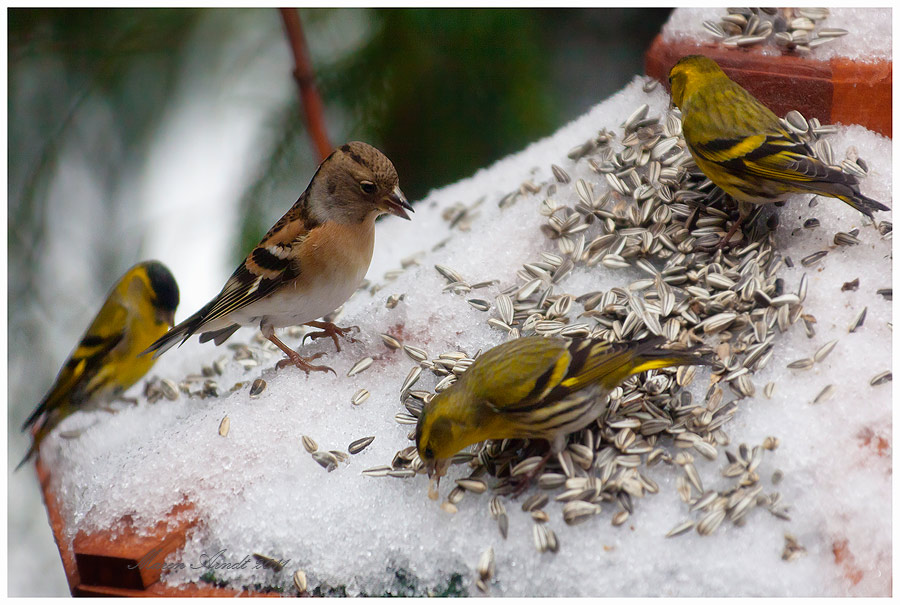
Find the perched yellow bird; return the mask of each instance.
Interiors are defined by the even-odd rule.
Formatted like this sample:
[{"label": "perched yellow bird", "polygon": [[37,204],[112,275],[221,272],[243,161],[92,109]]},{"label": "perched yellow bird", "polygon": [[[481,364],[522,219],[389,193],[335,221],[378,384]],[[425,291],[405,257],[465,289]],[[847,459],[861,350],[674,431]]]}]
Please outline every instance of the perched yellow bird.
[{"label": "perched yellow bird", "polygon": [[[790,193],[814,194],[837,198],[871,218],[874,210],[889,211],[888,207],[861,194],[856,178],[824,163],[816,157],[811,147],[795,133],[785,128],[775,114],[727,76],[713,60],[698,54],[680,59],[671,70],[669,76],[673,103],[682,111],[684,138],[697,165],[710,180],[741,204],[741,218],[749,214],[746,204],[761,204],[783,200]],[[725,243],[737,229],[739,220],[725,238]]]},{"label": "perched yellow bird", "polygon": [[235,271],[215,298],[148,348],[157,357],[176,344],[181,344],[195,333],[200,332],[200,343],[212,340],[219,346],[243,325],[258,325],[263,335],[289,357],[279,362],[279,368],[291,363],[306,371],[334,371],[326,366],[316,366],[308,363],[325,353],[303,358],[274,335],[275,328],[303,324],[323,330],[309,335],[312,339],[330,336],[339,352],[338,336],[346,337],[349,328],[340,328],[333,323],[316,321],[344,303],[363,281],[373,255],[375,218],[387,213],[409,220],[406,210],[413,210],[400,189],[396,171],[390,160],[374,147],[362,142],[351,142],[340,147],[324,160],[300,198],[269,231]]},{"label": "perched yellow bird", "polygon": [[664,339],[656,337],[638,341],[611,343],[594,339],[571,339],[531,336],[510,341],[484,352],[451,387],[435,395],[424,407],[418,419],[416,431],[416,443],[419,455],[431,475],[441,476],[452,456],[465,447],[487,439],[508,439],[519,438],[544,439],[551,443],[551,452],[560,452],[565,446],[566,436],[587,426],[606,410],[608,393],[629,376],[651,369],[694,364],[709,365],[710,362],[690,351],[663,349]]},{"label": "perched yellow bird", "polygon": [[101,405],[121,394],[141,378],[156,362],[150,357],[137,357],[141,351],[172,327],[179,300],[178,286],[170,271],[161,263],[154,261],[141,262],[128,270],[113,288],[77,346],[58,374],[53,386],[22,427],[23,432],[33,426],[33,444],[17,469],[38,451],[41,442],[63,419],[77,411]]}]

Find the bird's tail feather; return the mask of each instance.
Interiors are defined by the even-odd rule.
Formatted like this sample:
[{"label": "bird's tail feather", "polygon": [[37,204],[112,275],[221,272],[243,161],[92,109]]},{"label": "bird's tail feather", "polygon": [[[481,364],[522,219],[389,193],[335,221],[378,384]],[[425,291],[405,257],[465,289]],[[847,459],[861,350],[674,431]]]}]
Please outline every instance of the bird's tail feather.
[{"label": "bird's tail feather", "polygon": [[870,218],[873,218],[873,211],[890,211],[891,209],[885,205],[858,192],[854,192],[852,196],[842,195],[837,198]]},{"label": "bird's tail feather", "polygon": [[32,439],[32,443],[27,453],[14,470],[17,471],[36,455],[39,449],[41,443],[46,436],[59,424],[60,418],[54,414],[50,414],[39,422],[38,428],[33,431]]},{"label": "bird's tail feather", "polygon": [[648,370],[685,365],[712,365],[713,361],[698,354],[698,349],[679,350],[660,348],[667,343],[665,337],[655,336],[639,341],[632,341],[609,344],[601,343],[597,345],[607,349],[607,354],[599,357],[603,361],[599,366],[588,371],[602,377],[602,382],[607,388],[612,389],[628,377]]},{"label": "bird's tail feather", "polygon": [[154,360],[177,344],[179,346],[183,343],[202,327],[206,320],[206,316],[213,303],[212,301],[194,314],[170,330],[164,335],[158,339],[145,350],[138,355],[141,356],[152,352]]},{"label": "bird's tail feather", "polygon": [[631,352],[632,361],[629,368],[628,375],[634,375],[648,370],[687,365],[714,365],[712,360],[699,354],[698,349],[677,350],[660,348],[666,341],[661,337],[656,337],[637,342]]},{"label": "bird's tail feather", "polygon": [[21,468],[36,454],[39,444],[36,440],[31,446],[26,454],[14,470],[17,471]]}]

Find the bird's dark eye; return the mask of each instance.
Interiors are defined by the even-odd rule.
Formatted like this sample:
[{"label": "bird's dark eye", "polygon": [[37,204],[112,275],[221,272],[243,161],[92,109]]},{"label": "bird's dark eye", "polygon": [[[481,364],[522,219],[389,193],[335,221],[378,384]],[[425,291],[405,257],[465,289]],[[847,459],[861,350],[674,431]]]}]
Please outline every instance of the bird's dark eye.
[{"label": "bird's dark eye", "polygon": [[434,454],[433,450],[429,447],[426,447],[424,452],[427,459],[430,459],[434,458]]},{"label": "bird's dark eye", "polygon": [[362,191],[367,194],[373,194],[376,190],[376,186],[373,182],[369,181],[361,181],[360,186]]}]

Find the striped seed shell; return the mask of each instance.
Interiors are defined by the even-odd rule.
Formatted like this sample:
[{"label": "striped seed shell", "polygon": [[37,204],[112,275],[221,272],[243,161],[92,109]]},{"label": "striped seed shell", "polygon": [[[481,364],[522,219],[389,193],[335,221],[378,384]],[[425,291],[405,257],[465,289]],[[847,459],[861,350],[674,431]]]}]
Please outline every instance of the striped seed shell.
[{"label": "striped seed shell", "polygon": [[373,435],[369,437],[364,437],[354,441],[348,446],[348,452],[354,455],[359,453],[367,447],[373,442],[375,438]]},{"label": "striped seed shell", "polygon": [[360,360],[348,371],[347,376],[351,377],[362,372],[370,367],[374,362],[373,358],[369,357],[365,357]]}]

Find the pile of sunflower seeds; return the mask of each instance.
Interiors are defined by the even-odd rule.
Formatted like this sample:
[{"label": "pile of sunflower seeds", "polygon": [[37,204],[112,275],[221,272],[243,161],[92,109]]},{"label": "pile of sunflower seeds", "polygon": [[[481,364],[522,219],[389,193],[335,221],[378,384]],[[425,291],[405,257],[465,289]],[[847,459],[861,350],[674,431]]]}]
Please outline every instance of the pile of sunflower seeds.
[{"label": "pile of sunflower seeds", "polygon": [[821,22],[829,16],[830,12],[828,8],[803,7],[805,8],[728,8],[727,13],[719,22],[708,20],[703,22],[703,28],[728,48],[738,48],[770,43],[785,52],[808,56],[814,48],[848,34],[846,29],[821,27]]},{"label": "pile of sunflower seeds", "polygon": [[[485,323],[512,339],[535,334],[623,341],[661,335],[690,347],[703,344],[714,349],[718,360],[702,400],[683,389],[695,379],[696,367],[653,370],[631,377],[611,392],[608,410],[594,424],[571,436],[566,449],[548,462],[536,479],[537,490],[520,505],[532,515],[534,545],[538,552],[557,552],[561,543],[547,524],[556,507],[567,525],[581,524],[607,512],[612,525],[623,525],[635,513],[639,499],[660,490],[644,469],[662,463],[678,473],[677,488],[690,516],[665,534],[671,538],[694,528],[701,536],[713,533],[725,521],[742,526],[756,507],[787,521],[790,512],[775,488],[784,474],[761,475],[762,455],[779,447],[774,435],[755,448],[742,443],[733,451],[726,427],[744,399],[757,394],[752,375],[770,362],[778,335],[802,319],[808,338],[814,335],[815,318],[803,311],[808,279],[804,274],[795,290],[789,291],[778,270],[794,264],[774,247],[774,221],[760,219],[761,209],[732,237],[730,249],[714,249],[737,215],[731,201],[697,169],[682,138],[680,112],[675,108],[664,116],[650,116],[647,104],[637,108],[616,133],[605,130],[569,151],[568,158],[589,164],[595,177],[575,180],[558,165],[551,166],[553,180],[538,184],[529,181],[500,199],[499,206],[506,209],[528,195],[540,194],[539,212],[547,219],[538,236],[554,241],[557,249],[524,261],[514,283],[489,282],[471,284],[451,266],[434,266],[447,283],[442,290],[465,297],[471,306],[485,313]],[[503,500],[515,491],[518,477],[536,468],[547,445],[541,441],[506,440],[485,442],[454,456],[452,462],[470,470],[448,493],[441,509],[453,514],[466,498],[486,494],[486,507],[504,540],[509,532],[509,520]],[[384,346],[403,350],[414,364],[398,391],[403,408],[394,420],[410,427],[409,438],[414,439],[414,424],[433,392],[414,389],[426,371],[437,377],[435,393],[450,387],[481,352],[449,351],[431,355],[424,349],[384,333]],[[853,149],[838,163],[827,140],[820,138],[837,130],[791,111],[784,124],[807,141],[822,160],[862,179],[868,169]],[[607,271],[639,269],[645,277],[606,291],[566,292],[566,276],[578,266]],[[397,452],[391,463],[364,471],[368,476],[405,478],[424,473],[424,467],[413,444]],[[728,489],[708,490],[693,463],[695,455],[722,462],[721,475],[734,481]],[[484,593],[495,569],[487,553],[476,567],[478,588]],[[554,201],[561,188],[574,188],[579,201],[573,208]],[[810,356],[812,364],[824,358],[838,343],[832,341]],[[472,292],[495,284],[500,292],[491,300]],[[877,225],[883,239],[891,239],[892,225],[885,220]],[[776,385],[770,383],[762,391],[769,398]],[[823,254],[800,262],[806,266],[818,261]],[[444,218],[455,221],[462,205]]]}]

